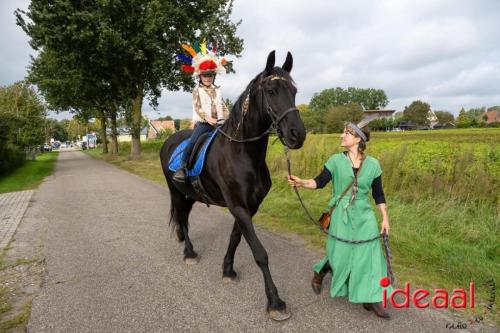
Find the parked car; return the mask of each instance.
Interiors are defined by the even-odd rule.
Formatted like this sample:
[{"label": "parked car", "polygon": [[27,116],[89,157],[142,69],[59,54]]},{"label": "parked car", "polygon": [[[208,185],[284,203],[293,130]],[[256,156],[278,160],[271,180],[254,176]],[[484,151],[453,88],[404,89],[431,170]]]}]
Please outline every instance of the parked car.
[{"label": "parked car", "polygon": [[44,144],[43,147],[43,151],[52,151],[52,146],[51,146],[48,144]]}]

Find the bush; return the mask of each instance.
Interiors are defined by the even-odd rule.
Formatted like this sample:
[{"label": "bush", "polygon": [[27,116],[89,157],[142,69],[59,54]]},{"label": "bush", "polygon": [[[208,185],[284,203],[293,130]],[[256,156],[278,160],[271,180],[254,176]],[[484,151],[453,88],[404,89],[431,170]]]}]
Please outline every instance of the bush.
[{"label": "bush", "polygon": [[168,129],[163,129],[165,130],[160,131],[157,135],[155,139],[158,140],[164,141],[165,140],[170,136],[173,134],[172,130]]},{"label": "bush", "polygon": [[0,176],[8,173],[19,167],[23,164],[25,160],[24,158],[24,154],[22,150],[16,146],[0,142]]}]

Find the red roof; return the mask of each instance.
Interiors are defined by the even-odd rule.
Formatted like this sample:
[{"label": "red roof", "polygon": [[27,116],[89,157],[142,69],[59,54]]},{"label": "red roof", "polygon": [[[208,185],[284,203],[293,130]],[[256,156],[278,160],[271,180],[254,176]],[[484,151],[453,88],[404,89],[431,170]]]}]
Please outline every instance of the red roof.
[{"label": "red roof", "polygon": [[484,117],[485,115],[487,116],[487,120],[486,121],[488,124],[496,122],[500,122],[500,111],[496,110],[492,110],[485,112],[482,116],[481,114],[479,121],[484,121]]},{"label": "red roof", "polygon": [[153,120],[149,122],[155,131],[157,133],[161,131],[166,129],[170,129],[173,132],[175,132],[175,125],[173,120]]}]

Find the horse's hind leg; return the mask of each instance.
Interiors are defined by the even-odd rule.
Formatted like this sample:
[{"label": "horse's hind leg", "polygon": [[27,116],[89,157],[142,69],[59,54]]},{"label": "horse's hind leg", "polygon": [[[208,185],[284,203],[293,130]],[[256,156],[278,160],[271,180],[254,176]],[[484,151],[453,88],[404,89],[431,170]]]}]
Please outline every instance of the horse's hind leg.
[{"label": "horse's hind leg", "polygon": [[235,252],[240,242],[242,234],[238,226],[237,220],[235,221],[233,227],[232,234],[231,232],[230,240],[226,255],[225,255],[223,264],[222,269],[223,267],[223,282],[231,282],[236,281],[237,275],[233,268]]},{"label": "horse's hind leg", "polygon": [[195,201],[187,198],[173,187],[169,186],[171,195],[171,219],[175,224],[176,231],[177,235],[177,239],[180,241],[184,240],[185,247],[184,248],[184,260],[186,264],[193,264],[197,262],[198,254],[194,251],[193,246],[190,240],[188,231],[189,229],[189,225],[188,220],[190,212]]}]

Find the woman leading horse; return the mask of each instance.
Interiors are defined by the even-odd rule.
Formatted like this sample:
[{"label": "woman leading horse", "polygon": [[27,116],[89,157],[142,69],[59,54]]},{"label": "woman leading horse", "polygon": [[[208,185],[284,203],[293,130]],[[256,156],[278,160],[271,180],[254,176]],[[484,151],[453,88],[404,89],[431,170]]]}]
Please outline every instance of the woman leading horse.
[{"label": "woman leading horse", "polygon": [[[252,220],[262,202],[269,191],[272,184],[268,168],[265,161],[270,130],[274,128],[282,142],[292,150],[302,147],[306,135],[304,127],[295,104],[296,87],[290,75],[293,63],[293,57],[289,52],[282,67],[275,67],[275,51],[268,55],[265,69],[252,80],[236,102],[228,119],[220,128],[218,133],[208,150],[204,169],[201,174],[200,178],[211,202],[216,205],[228,208],[235,220],[229,241],[229,245],[223,263],[223,278],[227,280],[235,279],[237,275],[233,268],[234,256],[242,235],[250,246],[253,256],[263,275],[267,300],[267,311],[272,319],[283,320],[290,317],[285,303],[279,296],[268,266],[268,254],[256,234]],[[176,133],[166,140],[161,150],[160,157],[164,174],[171,194],[171,220],[176,228],[178,239],[185,242],[184,257],[187,264],[197,257],[188,235],[188,217],[195,201],[205,202],[189,182],[182,183],[172,180],[173,173],[168,168],[168,163],[173,152],[180,143],[191,135],[192,131],[187,130]]]}]

